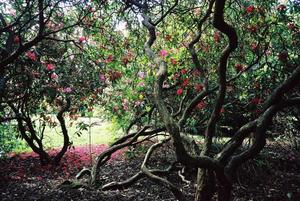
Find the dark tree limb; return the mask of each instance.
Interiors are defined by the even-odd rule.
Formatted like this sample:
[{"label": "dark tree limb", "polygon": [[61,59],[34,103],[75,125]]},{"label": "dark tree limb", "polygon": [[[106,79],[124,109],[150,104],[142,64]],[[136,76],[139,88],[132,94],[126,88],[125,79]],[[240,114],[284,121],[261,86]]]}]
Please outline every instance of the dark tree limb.
[{"label": "dark tree limb", "polygon": [[140,131],[135,134],[129,141],[118,144],[115,145],[102,152],[96,159],[96,163],[93,167],[92,169],[91,180],[91,184],[94,185],[98,182],[99,176],[100,167],[108,161],[111,157],[111,156],[114,152],[130,145],[138,139],[149,127],[150,126],[144,126],[144,127],[140,129]]},{"label": "dark tree limb", "polygon": [[214,12],[213,23],[214,27],[227,36],[229,40],[229,44],[227,46],[222,52],[219,62],[218,66],[219,82],[219,90],[213,111],[208,122],[208,125],[205,131],[205,144],[203,149],[202,154],[206,155],[208,153],[211,146],[213,136],[215,135],[215,130],[216,124],[220,116],[220,112],[224,103],[226,91],[226,76],[227,64],[230,54],[237,48],[238,42],[238,38],[237,34],[235,30],[232,26],[225,22],[224,17],[224,9],[226,0],[219,0],[221,1],[216,1],[215,6]]},{"label": "dark tree limb", "polygon": [[[114,190],[127,188],[129,187],[139,180],[145,177],[146,175],[141,171],[140,171],[131,177],[123,181],[119,182],[111,182],[106,184],[102,186],[102,190]],[[163,176],[169,174],[171,171],[176,169],[175,165],[176,163],[177,162],[173,162],[168,168],[164,170],[160,170],[152,169],[154,170],[149,170],[151,173],[156,175]]]},{"label": "dark tree limb", "polygon": [[153,151],[159,147],[160,147],[169,140],[171,139],[169,138],[165,140],[152,145],[148,150],[146,154],[143,162],[141,166],[141,171],[148,177],[155,182],[163,185],[171,191],[176,198],[180,201],[186,200],[184,198],[184,196],[180,190],[173,184],[166,179],[165,179],[154,174],[150,171],[148,169],[146,166],[146,164],[150,158]]}]

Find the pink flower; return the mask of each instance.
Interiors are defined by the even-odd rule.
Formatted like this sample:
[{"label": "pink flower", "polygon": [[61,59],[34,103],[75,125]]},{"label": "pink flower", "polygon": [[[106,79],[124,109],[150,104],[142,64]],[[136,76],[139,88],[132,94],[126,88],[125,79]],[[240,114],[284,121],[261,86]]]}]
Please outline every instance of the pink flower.
[{"label": "pink flower", "polygon": [[51,79],[57,79],[58,77],[56,73],[52,73],[50,76]]},{"label": "pink flower", "polygon": [[55,66],[53,64],[49,63],[46,65],[46,69],[50,71],[55,69]]},{"label": "pink flower", "polygon": [[258,49],[258,44],[257,43],[253,43],[251,44],[251,48],[253,51],[257,51]]},{"label": "pink flower", "polygon": [[203,110],[206,106],[206,104],[202,99],[202,101],[198,103],[196,107],[201,110],[202,108]]},{"label": "pink flower", "polygon": [[129,110],[128,103],[127,99],[124,99],[122,105],[124,110],[127,111]]},{"label": "pink flower", "polygon": [[69,87],[67,87],[63,89],[63,92],[66,93],[71,93],[72,91],[73,90]]},{"label": "pink flower", "polygon": [[87,40],[86,37],[82,36],[80,37],[79,38],[79,42],[82,43],[86,41]]},{"label": "pink flower", "polygon": [[169,88],[170,86],[165,80],[163,83],[163,86],[161,87],[165,88]]},{"label": "pink flower", "polygon": [[138,75],[140,79],[144,79],[145,77],[145,72],[141,71],[140,72],[139,70]]},{"label": "pink flower", "polygon": [[135,104],[135,108],[136,107],[140,106],[142,102],[140,101],[135,101],[134,106]]},{"label": "pink flower", "polygon": [[177,95],[181,95],[183,92],[182,88],[179,88],[177,91]]},{"label": "pink flower", "polygon": [[144,82],[140,82],[140,84],[139,82],[137,86],[141,87],[145,87],[145,83]]},{"label": "pink flower", "polygon": [[106,79],[105,75],[101,74],[99,74],[99,78],[101,82],[105,82],[106,80]]},{"label": "pink flower", "polygon": [[37,61],[37,57],[35,53],[32,51],[27,51],[26,54],[27,57],[33,61]]},{"label": "pink flower", "polygon": [[160,54],[160,56],[164,58],[165,57],[168,55],[168,51],[166,50],[161,50],[159,54]]},{"label": "pink flower", "polygon": [[194,87],[197,92],[199,92],[203,90],[204,86],[201,84],[196,84],[195,87]]}]

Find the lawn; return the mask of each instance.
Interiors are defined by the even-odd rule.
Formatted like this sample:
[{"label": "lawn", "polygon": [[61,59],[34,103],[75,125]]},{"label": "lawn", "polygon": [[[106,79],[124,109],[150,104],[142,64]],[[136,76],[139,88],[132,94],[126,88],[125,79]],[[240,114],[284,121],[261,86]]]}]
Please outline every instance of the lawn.
[{"label": "lawn", "polygon": [[[81,117],[75,122],[69,120],[71,119],[66,118],[66,123],[71,141],[75,147],[81,145],[79,146],[84,146],[84,145],[88,146],[90,142],[95,145],[96,144],[108,144],[113,141],[115,135],[120,134],[120,130],[116,129],[113,123],[107,121],[103,121],[99,118],[89,118]],[[44,145],[46,149],[62,146],[63,141],[63,137],[59,126],[53,127],[46,126],[44,136]],[[20,146],[18,146],[12,151],[18,153],[22,152],[31,151],[30,147],[27,146],[24,140],[20,140]],[[78,129],[77,125],[81,122],[88,125],[92,125],[91,127],[87,126],[87,130],[82,130],[80,137],[77,133]]]}]

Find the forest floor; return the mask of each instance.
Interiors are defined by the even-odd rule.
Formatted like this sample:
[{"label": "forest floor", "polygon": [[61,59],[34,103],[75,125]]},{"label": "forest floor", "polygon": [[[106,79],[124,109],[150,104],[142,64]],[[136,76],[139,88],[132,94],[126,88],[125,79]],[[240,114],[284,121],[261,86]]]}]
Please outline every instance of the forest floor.
[{"label": "forest floor", "polygon": [[[153,201],[155,200],[160,201],[175,200],[171,193],[165,188],[154,183],[146,178],[139,181],[129,188],[121,190],[102,191],[85,186],[74,188],[61,184],[67,180],[74,181],[76,174],[80,171],[83,166],[90,166],[89,150],[85,147],[78,147],[69,150],[59,167],[54,168],[50,166],[40,166],[38,156],[32,153],[11,154],[5,159],[0,160],[0,200],[5,201],[19,200],[34,201],[76,201],[94,201],[98,200],[121,201],[138,200]],[[275,144],[273,143],[268,145],[260,155],[253,161],[246,164],[239,170],[233,193],[235,201],[287,201],[289,200],[300,201],[300,154],[281,144]],[[134,152],[130,152],[125,150],[119,152],[114,155],[107,165],[102,167],[101,176],[101,182],[106,183],[113,181],[121,181],[133,175],[139,171],[147,145]],[[193,195],[195,190],[194,186],[196,171],[193,169],[186,169],[183,174],[190,183],[183,182],[179,176],[177,171],[172,172],[168,179],[173,182],[182,189],[188,200],[193,200]],[[166,148],[156,152],[149,164],[151,168],[158,167],[162,168],[175,159],[170,156],[170,150]],[[93,152],[98,153],[105,149],[106,145],[92,146]]]}]

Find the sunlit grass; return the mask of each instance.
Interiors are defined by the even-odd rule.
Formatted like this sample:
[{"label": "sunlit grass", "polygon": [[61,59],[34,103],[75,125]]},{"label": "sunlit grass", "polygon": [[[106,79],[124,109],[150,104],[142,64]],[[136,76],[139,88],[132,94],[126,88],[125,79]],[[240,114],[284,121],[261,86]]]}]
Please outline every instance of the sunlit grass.
[{"label": "sunlit grass", "polygon": [[[107,144],[111,143],[116,135],[120,133],[111,122],[103,121],[98,118],[79,118],[75,123],[66,118],[66,124],[71,141],[73,146],[88,146],[89,143],[94,144]],[[44,141],[43,139],[45,149],[48,149],[56,147],[61,147],[63,144],[63,138],[59,124],[55,127],[46,126],[44,133]],[[32,151],[30,147],[26,143],[24,140],[20,140],[20,146],[16,147],[13,151],[17,153],[23,152]],[[87,130],[82,130],[80,136],[75,133],[79,130],[76,126],[79,122],[83,122],[88,125],[93,125],[91,127],[87,126]]]}]

